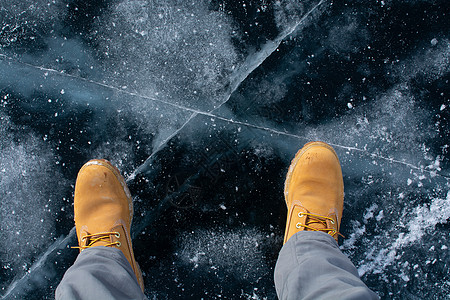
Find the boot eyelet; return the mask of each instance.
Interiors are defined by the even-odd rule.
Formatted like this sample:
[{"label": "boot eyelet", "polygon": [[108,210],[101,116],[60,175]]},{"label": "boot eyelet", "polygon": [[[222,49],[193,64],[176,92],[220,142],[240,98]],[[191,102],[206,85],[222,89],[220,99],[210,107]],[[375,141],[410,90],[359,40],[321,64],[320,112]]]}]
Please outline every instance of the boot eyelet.
[{"label": "boot eyelet", "polygon": [[120,238],[120,234],[121,233],[117,232],[115,233],[115,237]]},{"label": "boot eyelet", "polygon": [[298,217],[303,217],[303,213],[301,212],[299,212],[298,215]]},{"label": "boot eyelet", "polygon": [[301,223],[297,223],[296,226],[297,229],[299,229],[303,226],[301,226],[302,224]]},{"label": "boot eyelet", "polygon": [[334,220],[330,220],[331,225],[332,224],[335,224]]},{"label": "boot eyelet", "polygon": [[117,247],[121,247],[121,242],[117,242],[116,245]]},{"label": "boot eyelet", "polygon": [[84,237],[83,237],[81,238],[81,242],[83,242],[87,239]]}]

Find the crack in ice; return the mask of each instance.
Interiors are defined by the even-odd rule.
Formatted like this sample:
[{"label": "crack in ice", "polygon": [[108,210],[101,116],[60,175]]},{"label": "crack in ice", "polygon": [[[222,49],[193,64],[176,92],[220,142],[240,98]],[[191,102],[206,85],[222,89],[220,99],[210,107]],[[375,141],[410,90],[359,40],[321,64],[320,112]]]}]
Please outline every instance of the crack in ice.
[{"label": "crack in ice", "polygon": [[[259,51],[252,54],[247,57],[242,65],[235,71],[231,77],[230,84],[231,87],[224,100],[216,107],[204,113],[212,113],[220,108],[229,101],[232,95],[246,78],[266,60],[280,45],[285,39],[298,29],[298,27],[320,6],[327,0],[322,0],[310,10],[293,26],[283,31],[275,40],[266,42]],[[161,151],[169,140],[176,135],[198,114],[204,114],[203,112],[195,111],[182,126],[162,142],[150,155],[144,162],[144,163],[133,171],[127,179],[127,181],[133,180],[137,174],[151,163],[151,159],[160,151]]]},{"label": "crack in ice", "polygon": [[[292,138],[305,141],[310,141],[307,137],[288,132],[220,116],[214,113],[228,102],[233,94],[246,79],[275,51],[285,39],[298,30],[301,24],[319,7],[328,0],[321,0],[294,25],[284,30],[276,39],[266,42],[259,51],[253,53],[246,58],[238,69],[230,77],[230,83],[222,102],[209,111],[203,111],[152,97],[140,95],[138,91],[128,91],[108,84],[66,73],[64,71],[38,66],[11,58],[0,53],[0,59],[20,64],[43,71],[73,79],[82,81],[118,92],[163,104],[172,107],[191,113],[185,122],[161,141],[146,160],[132,172],[126,181],[132,181],[135,176],[147,168],[156,154],[164,148],[170,140],[176,136],[195,118],[200,115],[217,119],[230,124],[234,124],[256,129],[268,133]],[[408,223],[408,232],[404,235],[398,237],[388,253],[381,251],[374,261],[360,266],[359,271],[363,274],[371,270],[383,269],[393,261],[398,250],[422,237],[426,230],[448,219],[448,213],[444,215],[435,212],[435,219],[430,220],[424,219],[422,215],[427,215],[433,210],[418,206],[415,211],[416,217]],[[10,284],[1,298],[4,299],[22,291],[31,280],[34,273],[45,272],[44,266],[54,252],[66,246],[75,235],[75,227],[73,227],[68,234],[55,240],[22,277],[15,280]],[[441,177],[449,181],[450,175],[442,174],[436,171],[431,171],[422,166],[418,166],[411,163],[368,151],[360,148],[332,143],[328,143],[333,147],[343,149],[350,152],[357,152],[372,158],[385,161],[391,164],[401,165],[411,169]],[[154,209],[141,219],[135,235],[140,234],[140,231],[156,220],[165,208],[171,198],[186,190],[192,180],[196,178],[201,170],[192,176],[172,194],[162,199]],[[439,199],[432,202],[432,208],[437,207],[437,212],[442,211],[441,207],[449,208],[450,192],[445,199]],[[420,226],[420,230],[415,229]]]},{"label": "crack in ice", "polygon": [[148,96],[144,96],[137,93],[124,90],[115,86],[110,85],[96,81],[81,77],[65,73],[64,71],[59,71],[54,69],[42,67],[43,66],[38,66],[28,63],[20,61],[14,60],[14,59],[3,54],[0,54],[0,58],[4,60],[8,60],[12,62],[24,65],[33,68],[43,71],[51,72],[61,76],[83,81],[109,89],[129,95],[157,102],[177,108],[181,110],[190,111],[194,113],[198,111],[197,110],[184,106],[169,102],[163,100]]},{"label": "crack in ice", "polygon": [[37,271],[43,266],[44,266],[49,256],[55,251],[62,248],[67,246],[70,240],[75,234],[76,230],[74,226],[70,231],[66,237],[61,237],[56,240],[52,245],[50,245],[43,255],[35,262],[33,264],[29,270],[20,278],[11,283],[6,291],[4,295],[2,295],[2,299],[5,299],[13,293],[17,289],[19,289],[30,280],[30,276]]},{"label": "crack in ice", "polygon": [[[126,91],[120,88],[110,85],[85,78],[65,73],[64,71],[60,71],[53,69],[40,66],[36,66],[25,62],[17,61],[1,53],[0,58],[7,59],[11,61],[44,71],[55,73],[58,75],[84,81],[96,85],[133,96],[161,103],[186,111],[192,112],[188,119],[176,130],[160,143],[144,162],[144,163],[134,170],[127,179],[127,181],[133,180],[138,172],[146,168],[150,163],[155,154],[162,150],[169,140],[178,134],[193,118],[199,114],[220,118],[220,119],[233,122],[231,119],[227,120],[219,117],[211,113],[219,109],[228,102],[232,95],[243,81],[271,55],[287,37],[294,33],[303,22],[319,7],[327,0],[320,0],[315,6],[302,16],[302,18],[293,26],[283,31],[275,40],[266,42],[261,50],[246,58],[244,62],[234,74],[231,79],[231,88],[224,100],[216,107],[209,111],[205,112],[184,106],[161,100],[153,97],[141,95],[135,92]],[[247,126],[256,127],[246,123],[241,124]]]},{"label": "crack in ice", "polygon": [[127,182],[134,180],[135,176],[140,173],[144,169],[151,163],[151,160],[167,143],[170,140],[183,130],[186,125],[196,116],[198,115],[198,113],[194,113],[189,116],[189,117],[187,121],[175,131],[162,141],[158,146],[143,163],[132,172],[126,179]]},{"label": "crack in ice", "polygon": [[[275,40],[266,42],[259,51],[248,57],[231,78],[230,90],[224,100],[216,107],[208,111],[203,111],[148,96],[141,95],[136,92],[129,91],[104,83],[73,75],[57,70],[20,61],[15,60],[3,54],[0,54],[1,59],[10,61],[43,71],[54,73],[58,75],[86,82],[132,96],[153,101],[192,113],[186,121],[181,126],[162,141],[146,160],[143,164],[136,168],[127,179],[127,181],[133,180],[137,174],[143,170],[150,164],[151,160],[167,143],[170,140],[183,130],[188,123],[197,116],[201,115],[219,119],[227,123],[240,125],[272,133],[275,134],[308,141],[306,137],[287,132],[236,120],[219,116],[213,113],[229,101],[232,95],[246,78],[266,60],[280,45],[286,38],[296,31],[303,22],[319,7],[327,0],[321,0],[296,23],[295,25],[284,31]],[[27,281],[31,274],[39,269],[45,262],[51,253],[60,248],[65,246],[75,233],[75,227],[73,227],[67,236],[63,240],[59,239],[53,243],[41,257],[37,260],[23,277],[13,282],[8,288],[2,299],[8,296],[17,288]],[[332,143],[329,143],[331,146],[349,151],[359,152],[370,157],[406,166],[412,169],[436,175],[449,180],[449,176],[443,175],[433,171],[426,170],[413,164],[367,151],[359,148]],[[141,230],[148,225],[149,221],[158,217],[158,213],[155,213],[146,217],[139,225]],[[167,202],[167,197],[160,202],[157,211],[161,211]]]},{"label": "crack in ice", "polygon": [[[52,72],[58,74],[58,75],[80,80],[96,85],[111,89],[125,94],[160,103],[177,108],[181,110],[192,112],[192,113],[186,122],[161,142],[157,149],[153,151],[143,164],[137,168],[132,173],[127,179],[127,182],[133,180],[137,174],[150,164],[151,158],[162,149],[167,142],[181,131],[192,119],[198,115],[206,116],[218,119],[229,123],[236,124],[269,132],[279,135],[281,135],[303,140],[308,140],[306,137],[287,132],[281,131],[271,128],[257,125],[246,122],[238,121],[220,116],[213,113],[215,109],[208,112],[165,101],[163,100],[148,96],[141,95],[137,93],[124,90],[114,86],[69,74],[56,70],[34,65],[27,63],[15,60],[5,55],[0,54],[0,58],[5,59],[34,68],[44,71]],[[410,163],[393,158],[370,152],[366,150],[350,146],[340,145],[342,144],[329,143],[331,146],[349,151],[359,152],[374,158],[406,166],[412,169],[434,175],[450,180],[450,176],[444,175],[434,171],[430,171]],[[324,1],[321,1],[315,8],[321,3]]]},{"label": "crack in ice", "polygon": [[[362,149],[350,146],[347,146],[328,142],[331,146],[349,151],[353,151],[362,153],[371,157],[387,161],[393,163],[400,164],[419,171],[431,174],[442,177],[448,180],[450,179],[450,176],[447,176],[434,171],[425,170],[423,167],[419,167],[411,163],[410,163],[381,155]],[[219,116],[209,113],[202,113],[205,115],[225,121],[231,123],[253,128],[269,132],[276,134],[290,137],[307,141],[309,141],[309,139],[303,136],[298,135],[291,133],[277,130],[269,127],[265,127],[245,122],[237,121]]]},{"label": "crack in ice", "polygon": [[309,11],[293,26],[288,29],[284,30],[275,40],[271,41],[267,41],[261,48],[261,50],[247,57],[243,64],[239,69],[240,70],[244,68],[245,72],[235,72],[236,76],[230,81],[234,82],[231,91],[224,101],[217,107],[209,112],[213,112],[221,107],[226,103],[227,103],[231,96],[245,79],[257,68],[274,52],[275,52],[282,42],[289,36],[296,31],[301,24],[320,6],[327,0],[322,0]]}]

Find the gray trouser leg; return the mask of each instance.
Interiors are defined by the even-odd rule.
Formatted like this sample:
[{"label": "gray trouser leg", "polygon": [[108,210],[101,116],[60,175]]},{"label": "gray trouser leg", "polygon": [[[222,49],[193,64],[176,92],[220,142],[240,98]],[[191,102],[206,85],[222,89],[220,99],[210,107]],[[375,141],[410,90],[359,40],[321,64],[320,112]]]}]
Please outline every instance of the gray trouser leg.
[{"label": "gray trouser leg", "polygon": [[141,290],[131,266],[123,254],[119,249],[101,246],[97,246],[82,251],[78,256],[73,266],[68,269],[56,290],[56,299],[91,299],[95,300],[106,299],[146,299]]},{"label": "gray trouser leg", "polygon": [[334,238],[324,232],[302,231],[293,235],[281,249],[275,269],[275,273],[274,277],[277,294],[280,299],[378,299],[378,296],[365,285],[360,279],[356,269],[352,263],[340,250]]}]

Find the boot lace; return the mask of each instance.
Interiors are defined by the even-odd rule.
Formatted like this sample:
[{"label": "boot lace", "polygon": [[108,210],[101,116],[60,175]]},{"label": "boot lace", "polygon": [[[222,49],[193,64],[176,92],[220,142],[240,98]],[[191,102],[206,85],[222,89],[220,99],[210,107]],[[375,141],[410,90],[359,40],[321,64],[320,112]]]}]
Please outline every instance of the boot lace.
[{"label": "boot lace", "polygon": [[[111,235],[113,235],[117,238],[120,238],[120,233],[118,232],[101,232],[103,233],[89,234],[84,236],[81,240],[83,243],[86,239],[89,242],[85,245],[71,247],[71,248],[83,250],[94,246],[94,244],[100,241],[102,241],[107,242],[111,240]],[[114,241],[116,242],[110,242],[102,246],[110,247],[113,246],[121,247],[121,242],[119,241]]]},{"label": "boot lace", "polygon": [[[332,228],[328,228],[327,225],[326,220],[329,220],[331,224],[335,224],[335,222],[333,218],[318,215],[316,214],[302,212],[298,212],[298,217],[302,218],[301,217],[305,216],[307,217],[305,223],[306,224],[303,224],[299,222],[296,224],[296,228],[299,229],[303,227],[310,230],[317,231],[321,231],[329,234],[333,237],[336,233],[337,234],[342,237],[345,237],[340,233]],[[322,228],[317,228],[310,226],[313,224],[320,224]]]}]

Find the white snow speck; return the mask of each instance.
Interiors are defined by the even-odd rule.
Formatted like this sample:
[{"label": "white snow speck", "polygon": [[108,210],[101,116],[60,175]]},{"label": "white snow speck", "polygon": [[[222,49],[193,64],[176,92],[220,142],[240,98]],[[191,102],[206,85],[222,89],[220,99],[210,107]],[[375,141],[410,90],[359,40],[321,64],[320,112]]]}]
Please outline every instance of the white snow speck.
[{"label": "white snow speck", "polygon": [[376,221],[379,222],[384,216],[384,212],[385,211],[381,210],[376,217]]}]

